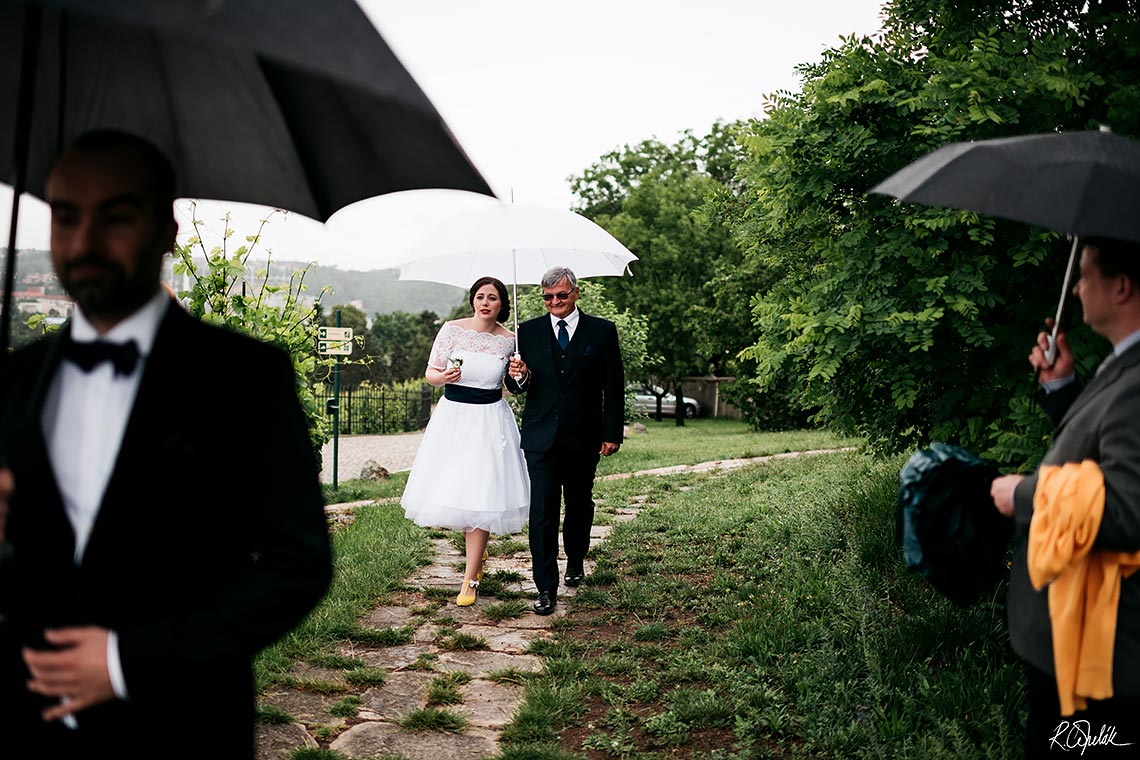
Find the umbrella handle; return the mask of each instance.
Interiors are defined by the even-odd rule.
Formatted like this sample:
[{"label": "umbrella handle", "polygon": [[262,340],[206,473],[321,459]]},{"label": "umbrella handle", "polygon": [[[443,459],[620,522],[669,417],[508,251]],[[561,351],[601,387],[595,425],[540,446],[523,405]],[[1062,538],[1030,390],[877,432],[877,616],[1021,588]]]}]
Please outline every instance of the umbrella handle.
[{"label": "umbrella handle", "polygon": [[1056,336],[1059,330],[1064,306],[1078,247],[1079,236],[1074,236],[1070,254],[1063,283],[1058,306],[1051,333],[1047,338],[1047,348],[1045,357],[1048,364],[1051,368],[1056,358],[1057,350]]}]

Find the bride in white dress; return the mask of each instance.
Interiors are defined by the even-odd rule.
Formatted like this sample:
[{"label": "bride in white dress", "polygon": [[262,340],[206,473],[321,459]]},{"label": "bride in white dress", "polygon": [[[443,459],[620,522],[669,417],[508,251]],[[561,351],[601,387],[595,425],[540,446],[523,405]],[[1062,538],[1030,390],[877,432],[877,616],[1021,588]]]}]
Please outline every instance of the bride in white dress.
[{"label": "bride in white dress", "polygon": [[503,395],[503,382],[509,358],[515,349],[515,335],[500,324],[511,313],[506,285],[492,277],[477,279],[468,293],[474,316],[446,323],[437,334],[424,376],[432,386],[444,386],[444,393],[431,417],[414,460],[401,501],[406,516],[420,526],[464,530],[466,546],[466,566],[462,588],[455,602],[460,606],[473,605],[483,572],[489,535],[520,532],[529,515],[530,485],[516,420]]}]

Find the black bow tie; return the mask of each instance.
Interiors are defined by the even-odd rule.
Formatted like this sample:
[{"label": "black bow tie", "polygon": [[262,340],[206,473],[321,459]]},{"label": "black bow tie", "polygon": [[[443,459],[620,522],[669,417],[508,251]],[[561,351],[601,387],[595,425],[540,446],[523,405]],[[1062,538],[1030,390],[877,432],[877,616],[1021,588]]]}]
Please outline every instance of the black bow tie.
[{"label": "black bow tie", "polygon": [[139,349],[134,340],[123,343],[115,343],[99,340],[92,342],[77,342],[68,337],[63,343],[63,356],[77,365],[86,373],[104,361],[110,361],[114,367],[115,373],[121,375],[128,375],[133,372],[140,356]]}]

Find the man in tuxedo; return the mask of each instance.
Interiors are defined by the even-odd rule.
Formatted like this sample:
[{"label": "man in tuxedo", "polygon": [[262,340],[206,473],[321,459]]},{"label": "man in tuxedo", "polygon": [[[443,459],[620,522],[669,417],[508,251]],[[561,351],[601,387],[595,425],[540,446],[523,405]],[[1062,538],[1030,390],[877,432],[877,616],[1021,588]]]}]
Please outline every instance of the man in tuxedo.
[{"label": "man in tuxedo", "polygon": [[1091,738],[1115,732],[1111,744],[1089,748],[1089,756],[1126,757],[1140,746],[1140,733],[1134,720],[1140,713],[1140,572],[1124,579],[1120,591],[1111,670],[1113,697],[1088,700],[1088,707],[1069,716],[1061,715],[1055,666],[1048,586],[1035,591],[1027,570],[1029,532],[1039,498],[1053,495],[1040,481],[1043,467],[1096,462],[1104,479],[1103,514],[1091,548],[1124,553],[1140,551],[1140,409],[1140,244],[1086,237],[1082,250],[1079,279],[1072,292],[1081,299],[1085,323],[1113,344],[1113,351],[1083,389],[1075,376],[1075,360],[1063,333],[1058,333],[1058,354],[1053,365],[1046,359],[1047,335],[1041,332],[1029,358],[1041,385],[1039,401],[1056,425],[1055,439],[1037,471],[1028,477],[1015,474],[998,477],[991,484],[991,495],[999,512],[1014,520],[1014,558],[1007,606],[1012,647],[1027,662],[1029,707],[1025,745],[1027,757],[1065,756],[1086,722]]},{"label": "man in tuxedo", "polygon": [[507,384],[512,393],[527,393],[522,416],[521,439],[531,483],[529,534],[533,575],[539,596],[533,607],[537,614],[550,615],[556,607],[558,585],[558,527],[563,497],[565,501],[563,528],[567,586],[578,586],[584,579],[584,566],[594,514],[592,490],[598,460],[616,453],[624,437],[624,373],[616,329],[612,322],[583,313],[577,306],[579,292],[576,274],[566,267],[554,267],[545,273],[540,283],[547,315],[519,324],[517,340],[520,357],[512,359]]},{"label": "man in tuxedo", "polygon": [[165,155],[135,135],[104,131],[83,135],[64,150],[49,176],[46,198],[51,208],[51,260],[58,280],[76,303],[73,317],[61,330],[11,355],[4,385],[0,448],[6,467],[0,478],[0,527],[12,550],[0,569],[0,745],[13,758],[116,757],[254,758],[254,656],[305,618],[331,583],[332,561],[317,465],[289,356],[269,344],[203,323],[181,308],[160,285],[163,258],[175,245],[176,176]]}]

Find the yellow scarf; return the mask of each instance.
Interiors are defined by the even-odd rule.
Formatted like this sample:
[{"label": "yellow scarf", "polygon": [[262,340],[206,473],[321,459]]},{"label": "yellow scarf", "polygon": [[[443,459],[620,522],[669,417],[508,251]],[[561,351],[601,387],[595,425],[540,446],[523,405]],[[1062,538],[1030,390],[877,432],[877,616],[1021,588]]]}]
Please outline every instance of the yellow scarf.
[{"label": "yellow scarf", "polygon": [[1140,552],[1128,553],[1092,549],[1103,516],[1105,493],[1103,474],[1095,461],[1087,460],[1058,466],[1041,466],[1038,477],[1028,539],[1028,570],[1031,583],[1038,590],[1049,584],[1048,601],[1052,632],[1055,671],[1062,716],[1068,716],[1087,707],[1087,700],[1112,698],[1112,666],[1121,582],[1140,567]]}]

